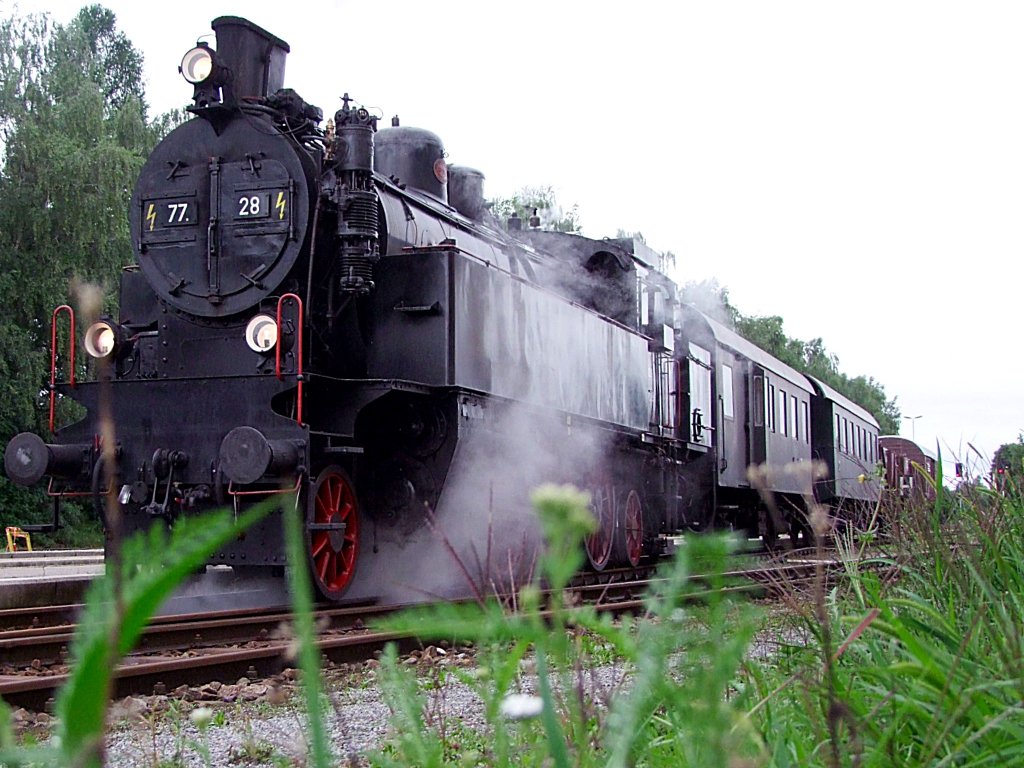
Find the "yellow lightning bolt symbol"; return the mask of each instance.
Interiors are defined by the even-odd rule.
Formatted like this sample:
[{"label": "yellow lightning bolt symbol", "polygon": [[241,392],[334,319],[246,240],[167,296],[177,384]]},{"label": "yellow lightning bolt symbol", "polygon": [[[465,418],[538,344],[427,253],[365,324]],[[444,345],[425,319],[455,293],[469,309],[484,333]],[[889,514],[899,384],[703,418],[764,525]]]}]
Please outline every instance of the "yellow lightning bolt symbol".
[{"label": "yellow lightning bolt symbol", "polygon": [[146,219],[149,223],[149,229],[151,232],[154,228],[156,218],[155,205],[156,204],[150,203],[149,208],[146,215]]},{"label": "yellow lightning bolt symbol", "polygon": [[279,219],[283,219],[285,214],[285,195],[283,191],[278,193],[277,200],[275,206],[279,212]]}]

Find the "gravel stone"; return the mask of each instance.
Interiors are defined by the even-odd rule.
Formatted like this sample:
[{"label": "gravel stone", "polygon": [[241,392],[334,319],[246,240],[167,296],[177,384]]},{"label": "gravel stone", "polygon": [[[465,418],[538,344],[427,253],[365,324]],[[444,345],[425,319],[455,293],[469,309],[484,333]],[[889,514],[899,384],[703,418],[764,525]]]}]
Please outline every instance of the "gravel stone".
[{"label": "gravel stone", "polygon": [[[233,704],[223,702],[203,704],[224,713],[224,725],[211,724],[202,735],[188,718],[188,704],[181,705],[180,715],[153,719],[153,707],[140,700],[123,700],[115,705],[114,714],[125,715],[111,731],[108,741],[108,765],[130,768],[150,768],[161,759],[178,759],[178,765],[198,768],[207,764],[197,747],[204,744],[209,749],[211,765],[273,766],[275,759],[295,760],[299,765],[307,752],[305,716],[298,711],[299,689],[282,674],[275,680],[239,686],[220,686],[220,696],[232,688],[240,700]],[[372,664],[330,666],[324,679],[334,707],[328,718],[329,740],[340,765],[365,766],[365,753],[381,746],[390,729],[391,713],[375,680]],[[442,687],[426,687],[424,713],[428,725],[444,720],[482,731],[488,730],[483,703],[471,687],[450,678]],[[601,706],[606,706],[611,693],[621,688],[628,675],[623,666],[609,665],[584,670],[582,684]],[[410,657],[429,675],[429,669],[455,666],[450,657],[424,651]],[[524,695],[536,695],[536,683],[532,677],[525,677],[517,693]],[[260,690],[260,697],[250,702],[246,692]],[[564,684],[571,687],[577,681],[568,679]],[[146,716],[130,716],[141,709]],[[473,659],[469,653],[461,667]],[[288,693],[292,697],[280,705]]]},{"label": "gravel stone", "polygon": [[[175,765],[200,768],[208,763],[201,750],[209,750],[209,765],[275,766],[286,760],[302,766],[308,750],[306,721],[301,709],[298,671],[290,668],[267,680],[239,679],[234,685],[213,681],[197,687],[179,687],[173,696],[128,697],[112,704],[106,764],[126,768],[151,768],[163,761],[176,760]],[[371,659],[365,662],[325,665],[324,682],[334,708],[326,716],[330,743],[340,766],[364,766],[366,752],[380,747],[389,734],[392,714],[376,681],[379,661]],[[418,670],[424,683],[424,717],[428,726],[448,721],[486,733],[487,729],[483,703],[472,688],[438,671],[456,668],[475,674],[475,652],[438,645],[405,656],[400,662]],[[607,707],[612,695],[626,691],[631,677],[630,667],[618,663],[590,667],[556,676],[552,683],[566,691],[583,688],[599,708]],[[754,659],[775,655],[781,645],[805,643],[804,632],[786,627],[757,635],[748,652]],[[520,683],[513,693],[526,696],[536,695],[536,663],[531,656],[520,662]],[[27,729],[52,723],[52,718],[19,710],[13,713],[15,723]],[[211,724],[201,733],[188,716],[195,706],[213,709]]]}]

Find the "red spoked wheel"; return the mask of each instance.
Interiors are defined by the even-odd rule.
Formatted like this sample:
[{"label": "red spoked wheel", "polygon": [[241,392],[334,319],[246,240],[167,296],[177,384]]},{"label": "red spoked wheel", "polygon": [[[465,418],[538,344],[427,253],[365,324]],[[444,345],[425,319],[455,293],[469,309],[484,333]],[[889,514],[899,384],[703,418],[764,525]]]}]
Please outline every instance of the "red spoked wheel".
[{"label": "red spoked wheel", "polygon": [[351,583],[357,563],[359,548],[359,520],[358,503],[354,489],[347,475],[340,467],[332,466],[322,471],[312,486],[306,524],[311,569],[317,588],[324,597],[331,600],[339,599]]},{"label": "red spoked wheel", "polygon": [[591,511],[597,522],[597,530],[585,538],[585,548],[589,564],[596,571],[602,571],[607,567],[611,559],[614,540],[615,528],[614,503],[612,496],[613,490],[609,484],[599,483],[591,486]]},{"label": "red spoked wheel", "polygon": [[644,536],[642,506],[639,494],[631,489],[624,503],[616,511],[619,522],[619,535],[616,548],[615,559],[618,564],[635,567],[639,565],[643,555]]}]

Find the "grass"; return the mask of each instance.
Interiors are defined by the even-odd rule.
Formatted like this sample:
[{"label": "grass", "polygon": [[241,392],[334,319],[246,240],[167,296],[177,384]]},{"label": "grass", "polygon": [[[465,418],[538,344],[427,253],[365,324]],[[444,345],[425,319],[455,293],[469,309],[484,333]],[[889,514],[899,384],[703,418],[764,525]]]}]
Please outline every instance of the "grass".
[{"label": "grass", "polygon": [[[892,553],[849,565],[842,585],[792,593],[789,614],[764,610],[742,598],[707,591],[708,580],[691,581],[691,563],[699,562],[702,574],[724,572],[736,544],[726,536],[695,537],[662,571],[663,578],[647,595],[645,616],[617,621],[586,608],[570,610],[559,594],[582,561],[579,543],[592,525],[583,496],[570,488],[544,488],[534,499],[550,547],[539,563],[541,574],[557,595],[545,602],[536,586],[525,585],[518,594],[519,613],[509,614],[497,601],[421,608],[387,621],[388,628],[416,632],[422,639],[474,644],[478,652],[474,669],[448,668],[419,680],[392,648],[382,656],[379,678],[393,717],[392,737],[367,760],[378,766],[780,766],[975,766],[1024,764],[1024,506],[1019,497],[982,493],[954,506],[943,492],[932,506],[889,510]],[[58,703],[58,741],[45,745],[14,745],[7,716],[0,717],[0,765],[101,765],[109,668],[132,644],[160,600],[223,537],[237,534],[234,521],[214,517],[159,543],[150,539],[126,545],[119,601],[100,583],[91,596],[81,636],[74,643],[74,677]],[[312,623],[300,619],[296,628],[296,655],[303,669],[309,766],[338,765],[325,736],[331,710],[322,694]],[[479,697],[482,725],[461,723],[444,700],[453,679]],[[308,617],[309,582],[296,570],[293,585],[299,615]],[[291,558],[301,556],[297,518],[288,533]],[[153,551],[166,552],[159,568],[143,567]],[[767,649],[761,642],[765,625],[772,643]]]},{"label": "grass", "polygon": [[[550,633],[542,638],[528,619],[486,607],[429,608],[389,623],[424,636],[471,640],[484,649],[479,687],[491,736],[479,765],[543,764],[585,766],[767,766],[1024,765],[1024,509],[1019,498],[982,493],[969,504],[952,504],[941,491],[934,505],[886,510],[896,554],[849,564],[843,585],[826,591],[823,580],[814,590],[791,594],[792,616],[781,621],[782,637],[771,653],[752,653],[751,642],[764,618],[747,604],[708,594],[693,607],[688,562],[700,561],[702,572],[724,568],[732,543],[718,536],[694,540],[665,571],[667,578],[648,597],[647,619],[621,627],[587,613],[563,615],[555,598]],[[375,760],[378,765],[441,765],[442,746],[429,729],[419,729],[413,745],[399,739]],[[626,684],[607,695],[585,684],[578,670],[609,663],[609,651],[629,669]],[[530,722],[502,717],[499,703],[523,688],[537,694],[542,703]],[[396,680],[409,673],[391,661],[384,668],[393,679],[390,695],[407,714],[425,706]],[[541,514],[549,541],[564,541],[576,534],[565,510],[561,517]],[[536,672],[523,674],[517,662],[533,649]],[[558,575],[544,571],[549,583],[558,584]],[[532,605],[528,589],[521,604]]]}]

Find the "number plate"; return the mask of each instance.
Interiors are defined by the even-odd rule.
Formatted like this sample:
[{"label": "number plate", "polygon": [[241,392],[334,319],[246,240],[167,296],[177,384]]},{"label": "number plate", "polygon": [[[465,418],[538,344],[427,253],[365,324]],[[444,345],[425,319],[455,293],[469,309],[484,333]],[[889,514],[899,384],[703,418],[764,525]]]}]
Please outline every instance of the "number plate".
[{"label": "number plate", "polygon": [[287,192],[280,190],[266,192],[239,192],[235,198],[234,216],[236,220],[264,219],[268,218],[274,221],[287,219],[289,204]]},{"label": "number plate", "polygon": [[144,232],[152,232],[165,227],[184,226],[193,225],[196,221],[196,203],[194,198],[148,200],[143,202],[143,213],[142,224]]}]

